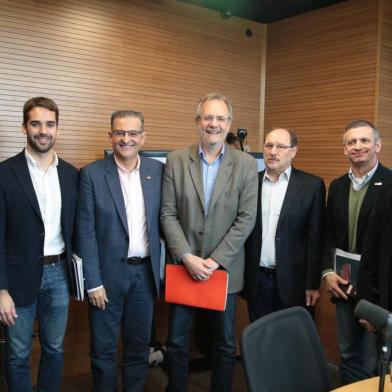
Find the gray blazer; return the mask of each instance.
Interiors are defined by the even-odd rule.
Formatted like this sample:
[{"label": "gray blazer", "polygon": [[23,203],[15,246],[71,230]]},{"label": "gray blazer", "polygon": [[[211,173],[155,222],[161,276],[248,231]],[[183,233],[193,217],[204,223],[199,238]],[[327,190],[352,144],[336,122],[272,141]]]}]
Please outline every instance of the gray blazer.
[{"label": "gray blazer", "polygon": [[[125,272],[129,241],[129,236],[125,206],[117,167],[113,155],[104,160],[97,161],[81,169],[80,176],[79,200],[77,211],[77,243],[78,251],[82,257],[87,290],[103,285],[107,292],[108,296],[116,295],[121,285],[119,284]],[[159,217],[161,182],[163,166],[161,162],[140,156],[140,175],[144,198],[147,220],[148,239],[152,270],[157,296],[159,292],[160,280],[159,268],[160,264]]]},{"label": "gray blazer", "polygon": [[191,253],[203,258],[211,257],[223,268],[229,272],[229,293],[239,292],[243,288],[244,276],[244,242],[252,230],[255,222],[257,207],[257,162],[250,155],[233,149],[227,146],[218,172],[207,217],[204,213],[204,196],[200,157],[198,153],[198,144],[185,149],[173,152],[168,155],[163,179],[161,213],[161,222],[168,247],[174,262],[186,253]]}]

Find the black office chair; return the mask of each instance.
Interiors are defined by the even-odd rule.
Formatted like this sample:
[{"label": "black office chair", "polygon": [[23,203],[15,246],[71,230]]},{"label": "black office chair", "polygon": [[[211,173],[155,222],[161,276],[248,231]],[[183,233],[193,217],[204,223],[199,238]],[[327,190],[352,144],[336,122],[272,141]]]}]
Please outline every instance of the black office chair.
[{"label": "black office chair", "polygon": [[303,307],[292,307],[260,318],[245,328],[241,337],[241,347],[244,370],[248,386],[250,392],[324,392],[330,390],[329,370],[323,350],[314,322],[309,314]]}]

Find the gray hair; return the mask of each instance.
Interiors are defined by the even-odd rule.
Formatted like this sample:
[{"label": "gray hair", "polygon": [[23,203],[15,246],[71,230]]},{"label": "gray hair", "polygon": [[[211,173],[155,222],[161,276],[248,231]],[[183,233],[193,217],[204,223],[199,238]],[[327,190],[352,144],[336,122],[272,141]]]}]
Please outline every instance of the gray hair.
[{"label": "gray hair", "polygon": [[343,139],[344,137],[344,136],[349,130],[361,127],[368,127],[372,129],[375,140],[378,140],[380,137],[380,132],[378,128],[372,123],[366,120],[361,119],[357,119],[352,121],[346,126],[346,127],[343,133]]},{"label": "gray hair", "polygon": [[207,94],[200,99],[196,108],[196,111],[195,120],[199,120],[201,116],[201,113],[203,105],[208,101],[213,100],[223,101],[226,105],[227,106],[229,115],[228,116],[231,121],[233,118],[233,113],[231,99],[228,97],[222,94],[212,92],[214,93],[211,93]]}]

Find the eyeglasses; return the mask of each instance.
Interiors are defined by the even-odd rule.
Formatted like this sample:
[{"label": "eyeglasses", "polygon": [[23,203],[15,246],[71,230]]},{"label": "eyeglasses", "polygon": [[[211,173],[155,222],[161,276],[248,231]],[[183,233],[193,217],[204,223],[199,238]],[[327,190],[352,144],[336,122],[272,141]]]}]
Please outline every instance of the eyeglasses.
[{"label": "eyeglasses", "polygon": [[127,135],[131,138],[136,138],[141,135],[144,131],[136,131],[132,130],[128,131],[118,130],[113,130],[111,134],[112,134],[113,137],[120,138],[120,137],[122,138],[126,136]]},{"label": "eyeglasses", "polygon": [[363,145],[368,145],[372,143],[372,140],[364,137],[365,138],[355,139],[355,138],[347,140],[344,143],[345,146],[352,147],[356,145],[357,143],[358,142]]},{"label": "eyeglasses", "polygon": [[222,116],[218,115],[206,115],[204,116],[200,116],[201,119],[206,122],[211,122],[215,119],[218,121],[216,122],[223,123],[227,121],[232,119],[231,118],[231,117]]},{"label": "eyeglasses", "polygon": [[265,145],[264,143],[264,148],[267,150],[272,150],[275,146],[278,151],[284,151],[290,148],[294,147],[295,146],[279,144],[266,143]]}]

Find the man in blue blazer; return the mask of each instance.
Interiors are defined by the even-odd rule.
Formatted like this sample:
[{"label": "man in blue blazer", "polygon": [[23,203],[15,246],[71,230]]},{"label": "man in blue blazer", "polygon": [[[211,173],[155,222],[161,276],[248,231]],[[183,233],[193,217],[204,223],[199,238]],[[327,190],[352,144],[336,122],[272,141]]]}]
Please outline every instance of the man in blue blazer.
[{"label": "man in blue blazer", "polygon": [[27,147],[19,154],[6,160],[0,164],[0,320],[6,327],[7,358],[6,365],[8,391],[32,391],[31,372],[29,362],[31,351],[34,318],[38,319],[41,353],[37,386],[38,391],[58,391],[60,387],[61,375],[64,360],[63,343],[67,320],[70,287],[68,273],[71,267],[72,247],[71,242],[73,231],[77,194],[77,171],[73,166],[58,158],[53,149],[58,133],[58,107],[51,99],[36,96],[25,103],[23,111],[23,131],[27,138]]},{"label": "man in blue blazer", "polygon": [[160,247],[158,218],[160,205],[162,162],[139,156],[138,152],[145,140],[143,113],[127,110],[112,113],[110,138],[114,154],[106,159],[95,162],[82,169],[80,175],[80,192],[77,213],[78,235],[78,249],[83,261],[86,287],[90,301],[91,353],[92,372],[96,391],[115,391],[117,384],[117,344],[122,326],[123,333],[122,338],[123,348],[122,365],[123,391],[143,391],[145,378],[148,368],[148,356],[154,297],[158,296],[160,283]]}]

